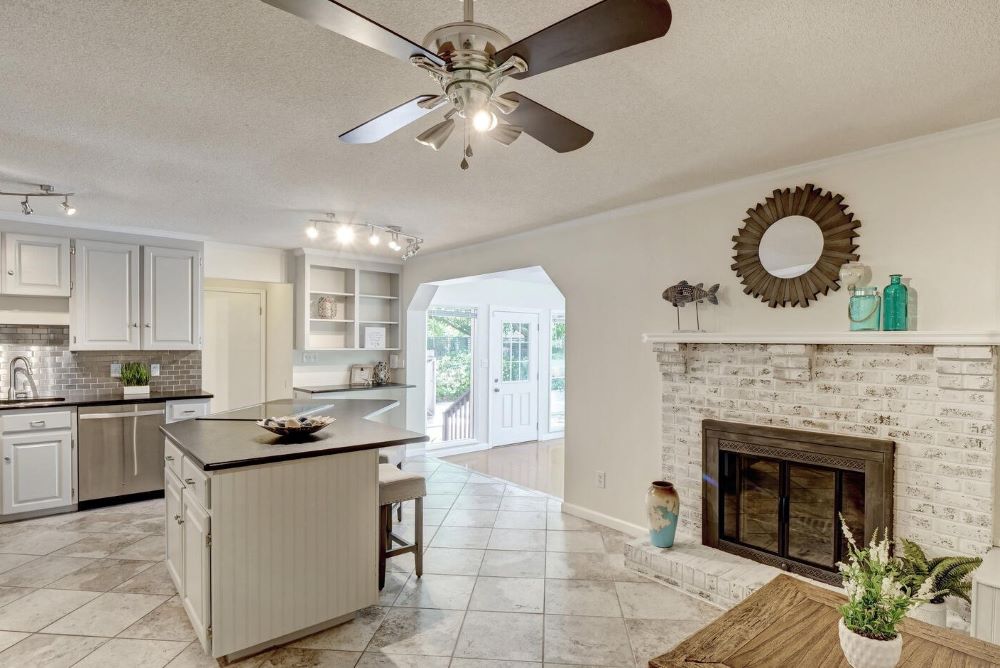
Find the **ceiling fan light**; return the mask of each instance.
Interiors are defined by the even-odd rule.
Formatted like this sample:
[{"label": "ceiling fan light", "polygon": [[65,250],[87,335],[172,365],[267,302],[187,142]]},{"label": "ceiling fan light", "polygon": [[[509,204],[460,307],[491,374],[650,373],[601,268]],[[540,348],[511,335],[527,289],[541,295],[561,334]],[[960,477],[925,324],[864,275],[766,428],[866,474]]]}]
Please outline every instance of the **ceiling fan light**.
[{"label": "ceiling fan light", "polygon": [[473,115],[472,121],[474,129],[479,132],[488,132],[494,129],[497,124],[497,116],[487,109],[481,109]]},{"label": "ceiling fan light", "polygon": [[337,241],[344,245],[352,243],[355,237],[355,232],[352,226],[346,223],[339,226],[336,232]]},{"label": "ceiling fan light", "polygon": [[451,117],[437,124],[436,124],[416,137],[416,141],[422,144],[430,147],[436,151],[440,149],[453,131],[455,126],[455,122]]},{"label": "ceiling fan light", "polygon": [[492,104],[502,113],[506,115],[511,113],[517,109],[520,103],[519,101],[511,100],[501,96],[497,96],[492,99]]}]

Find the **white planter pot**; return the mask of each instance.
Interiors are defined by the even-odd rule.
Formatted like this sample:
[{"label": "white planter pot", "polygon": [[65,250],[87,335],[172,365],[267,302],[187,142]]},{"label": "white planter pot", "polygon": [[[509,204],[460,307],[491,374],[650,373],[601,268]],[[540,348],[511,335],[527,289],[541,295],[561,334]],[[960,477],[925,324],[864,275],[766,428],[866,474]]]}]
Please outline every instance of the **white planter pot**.
[{"label": "white planter pot", "polygon": [[925,603],[914,608],[909,611],[908,616],[913,618],[936,626],[943,627],[947,627],[947,602],[939,603]]},{"label": "white planter pot", "polygon": [[864,637],[848,629],[841,618],[838,625],[840,643],[845,656],[849,664],[854,668],[895,668],[901,656],[902,646],[902,638],[899,634],[895,639],[888,641],[876,640]]},{"label": "white planter pot", "polygon": [[123,386],[123,396],[149,395],[150,391],[150,387],[147,385],[145,386]]}]

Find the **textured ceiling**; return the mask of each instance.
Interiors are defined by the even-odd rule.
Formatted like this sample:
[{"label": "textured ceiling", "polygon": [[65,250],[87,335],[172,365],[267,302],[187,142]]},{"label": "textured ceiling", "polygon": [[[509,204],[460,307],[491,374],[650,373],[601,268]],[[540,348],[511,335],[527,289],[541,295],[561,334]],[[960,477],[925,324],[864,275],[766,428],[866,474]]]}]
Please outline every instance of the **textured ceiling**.
[{"label": "textured ceiling", "polygon": [[[450,247],[760,172],[1000,116],[1000,1],[924,2],[892,0],[753,0],[673,0],[673,26],[665,38],[508,85],[594,129],[595,139],[579,152],[558,155],[525,135],[509,148],[483,141],[468,172],[459,170],[460,142],[453,140],[438,154],[412,141],[415,134],[437,121],[436,113],[373,146],[351,146],[338,142],[337,134],[420,93],[434,93],[432,81],[412,67],[254,0],[2,0],[0,15],[0,186],[43,182],[78,190],[79,223],[163,230],[227,241],[286,247],[308,245],[303,230],[306,217],[325,210],[382,224],[397,224],[426,238],[428,248]],[[349,0],[348,5],[418,42],[432,26],[461,18],[459,0]],[[592,0],[478,0],[477,17],[518,39],[590,4]],[[56,213],[55,203],[37,203],[37,216]],[[19,212],[16,201],[1,201],[0,212]]]}]

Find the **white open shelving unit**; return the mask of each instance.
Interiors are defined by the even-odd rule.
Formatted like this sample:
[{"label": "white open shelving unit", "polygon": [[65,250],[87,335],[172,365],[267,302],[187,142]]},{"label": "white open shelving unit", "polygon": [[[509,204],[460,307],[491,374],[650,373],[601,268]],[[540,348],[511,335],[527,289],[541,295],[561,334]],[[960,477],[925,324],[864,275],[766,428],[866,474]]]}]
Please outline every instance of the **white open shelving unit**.
[{"label": "white open shelving unit", "polygon": [[[296,288],[297,348],[303,350],[367,350],[396,351],[400,349],[400,325],[401,317],[399,267],[367,263],[337,263],[329,258],[305,254],[298,257]],[[366,335],[372,328],[382,328],[385,334],[385,348],[365,348]],[[333,318],[320,318],[320,301],[324,299],[332,300]]]}]

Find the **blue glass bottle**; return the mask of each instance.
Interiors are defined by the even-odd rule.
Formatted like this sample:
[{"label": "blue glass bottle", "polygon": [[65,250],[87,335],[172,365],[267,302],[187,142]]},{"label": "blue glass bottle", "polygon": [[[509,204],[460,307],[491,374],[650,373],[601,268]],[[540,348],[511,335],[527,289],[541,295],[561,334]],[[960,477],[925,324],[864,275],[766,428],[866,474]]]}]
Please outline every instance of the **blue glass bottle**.
[{"label": "blue glass bottle", "polygon": [[883,330],[888,331],[907,331],[907,287],[901,283],[901,275],[893,273],[890,277],[890,283],[885,289],[883,295]]}]

